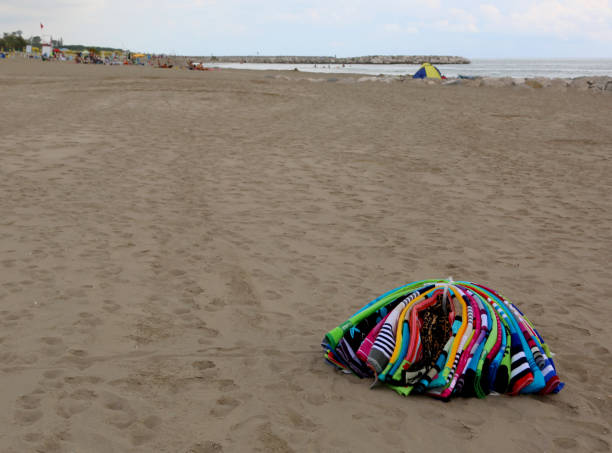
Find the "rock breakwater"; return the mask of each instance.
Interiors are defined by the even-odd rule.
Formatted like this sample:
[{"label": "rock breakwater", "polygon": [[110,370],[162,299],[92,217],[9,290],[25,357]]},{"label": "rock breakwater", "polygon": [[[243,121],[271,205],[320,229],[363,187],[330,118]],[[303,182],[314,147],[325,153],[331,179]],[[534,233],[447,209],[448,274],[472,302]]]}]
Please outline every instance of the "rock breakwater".
[{"label": "rock breakwater", "polygon": [[367,56],[340,58],[325,56],[220,56],[194,57],[201,61],[209,63],[219,62],[220,63],[251,63],[274,64],[384,64],[420,64],[427,62],[434,64],[469,64],[470,60],[466,58],[458,56],[413,55],[372,55]]},{"label": "rock breakwater", "polygon": [[587,91],[595,93],[603,93],[612,95],[612,77],[604,76],[583,77],[562,79],[558,78],[548,78],[540,77],[534,78],[486,77],[435,79],[414,79],[410,76],[393,76],[389,75],[369,76],[313,77],[299,77],[278,74],[265,76],[269,78],[290,81],[306,81],[318,83],[323,82],[333,82],[345,84],[369,82],[388,83],[404,83],[422,85],[455,86],[501,88],[532,89],[536,90],[547,89],[566,91]]},{"label": "rock breakwater", "polygon": [[514,86],[531,88],[536,89],[548,88],[557,89],[573,89],[581,91],[603,92],[612,93],[612,77],[602,76],[593,76],[589,77],[581,77],[569,79],[536,77],[537,78],[512,78],[508,77],[498,78],[491,77],[477,78],[471,80],[461,79],[449,79],[440,83],[444,84],[461,84],[471,86],[500,87],[509,87]]}]

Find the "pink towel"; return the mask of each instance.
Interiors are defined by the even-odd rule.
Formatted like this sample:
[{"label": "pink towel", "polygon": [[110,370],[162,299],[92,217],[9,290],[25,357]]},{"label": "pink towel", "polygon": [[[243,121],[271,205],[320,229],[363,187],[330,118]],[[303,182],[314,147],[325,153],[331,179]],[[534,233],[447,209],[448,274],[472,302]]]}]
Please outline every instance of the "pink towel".
[{"label": "pink towel", "polygon": [[378,322],[375,326],[369,333],[360,346],[356,354],[363,362],[367,363],[367,359],[374,342],[384,323],[390,313],[388,313],[383,319]]}]

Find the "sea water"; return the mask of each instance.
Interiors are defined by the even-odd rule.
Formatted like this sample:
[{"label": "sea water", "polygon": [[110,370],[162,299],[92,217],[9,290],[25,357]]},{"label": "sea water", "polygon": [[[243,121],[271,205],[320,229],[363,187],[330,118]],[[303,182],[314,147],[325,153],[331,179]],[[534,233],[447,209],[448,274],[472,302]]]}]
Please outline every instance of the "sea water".
[{"label": "sea water", "polygon": [[[612,59],[473,59],[470,64],[463,64],[437,65],[443,75],[450,78],[459,76],[502,77],[525,78],[539,77],[554,78],[572,78],[584,76],[612,76]],[[410,75],[418,70],[419,65],[410,65],[356,64],[343,66],[336,64],[317,65],[309,64],[271,64],[249,63],[214,63],[216,67],[227,68],[261,70],[292,70],[297,69],[302,72],[325,73],[338,73],[373,75]]]}]

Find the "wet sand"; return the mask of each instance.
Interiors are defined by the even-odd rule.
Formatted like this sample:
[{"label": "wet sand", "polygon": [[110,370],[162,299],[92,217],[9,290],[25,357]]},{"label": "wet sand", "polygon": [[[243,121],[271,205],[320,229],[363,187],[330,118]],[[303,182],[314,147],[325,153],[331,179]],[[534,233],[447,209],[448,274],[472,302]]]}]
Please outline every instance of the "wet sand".
[{"label": "wet sand", "polygon": [[[0,386],[0,450],[4,452],[433,451],[610,451],[612,408],[609,331],[612,320],[610,258],[612,254],[612,97],[604,93],[519,87],[442,86],[408,82],[357,82],[357,78],[308,75],[323,82],[306,81],[304,74],[239,71],[196,71],[12,61],[0,61],[2,112],[0,128]],[[369,382],[338,374],[324,362],[319,344],[324,334],[370,300],[404,282],[449,276],[484,283],[502,292],[526,313],[552,348],[565,389],[557,396],[454,400],[448,404],[421,397],[402,398],[387,388],[368,390]]]}]

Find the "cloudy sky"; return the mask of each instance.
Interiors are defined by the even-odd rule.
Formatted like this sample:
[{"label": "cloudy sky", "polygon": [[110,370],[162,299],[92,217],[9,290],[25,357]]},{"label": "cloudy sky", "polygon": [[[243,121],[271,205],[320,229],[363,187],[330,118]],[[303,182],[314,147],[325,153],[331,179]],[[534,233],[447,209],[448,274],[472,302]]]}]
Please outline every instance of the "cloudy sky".
[{"label": "cloudy sky", "polygon": [[465,0],[461,2],[446,0],[273,0],[264,1],[240,0],[151,0],[145,3],[126,0],[0,0],[0,31],[22,30],[25,36],[40,34],[40,22],[45,26],[43,33],[63,38],[65,44],[103,45],[142,51],[198,55],[242,55],[246,54],[279,55],[326,55],[349,56],[373,54],[432,54],[459,55],[473,58],[484,57],[597,57],[612,58],[612,0]]}]

